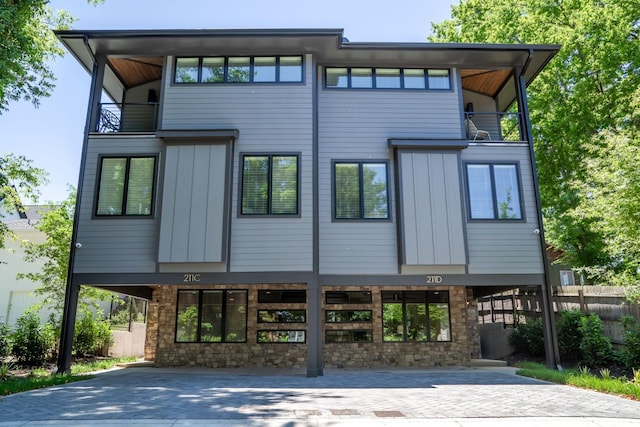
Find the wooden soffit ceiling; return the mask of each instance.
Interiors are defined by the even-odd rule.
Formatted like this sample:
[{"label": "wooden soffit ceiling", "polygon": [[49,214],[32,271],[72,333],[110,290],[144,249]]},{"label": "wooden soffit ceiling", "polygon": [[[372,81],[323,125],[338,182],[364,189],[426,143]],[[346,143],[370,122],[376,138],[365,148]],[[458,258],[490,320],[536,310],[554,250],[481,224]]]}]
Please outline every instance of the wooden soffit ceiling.
[{"label": "wooden soffit ceiling", "polygon": [[161,79],[162,75],[163,61],[163,57],[133,57],[129,58],[109,58],[108,62],[111,68],[127,89],[138,86]]},{"label": "wooden soffit ceiling", "polygon": [[512,74],[512,70],[506,69],[497,70],[481,69],[462,69],[460,72],[463,89],[475,92],[495,98],[496,98],[503,87]]}]

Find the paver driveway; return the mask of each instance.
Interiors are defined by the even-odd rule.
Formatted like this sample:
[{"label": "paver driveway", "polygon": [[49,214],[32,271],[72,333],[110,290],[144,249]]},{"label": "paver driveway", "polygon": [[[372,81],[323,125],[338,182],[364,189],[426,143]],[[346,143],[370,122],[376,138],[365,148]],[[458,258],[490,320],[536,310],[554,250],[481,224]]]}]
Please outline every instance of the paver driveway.
[{"label": "paver driveway", "polygon": [[430,425],[497,425],[500,419],[503,425],[525,425],[567,426],[569,421],[585,425],[640,425],[640,402],[575,388],[547,383],[515,375],[513,368],[489,368],[326,370],[323,377],[307,378],[302,371],[263,370],[166,369],[135,367],[100,373],[94,379],[5,397],[0,402],[0,426],[81,425],[236,425],[240,426],[357,425],[424,425],[427,419]]}]

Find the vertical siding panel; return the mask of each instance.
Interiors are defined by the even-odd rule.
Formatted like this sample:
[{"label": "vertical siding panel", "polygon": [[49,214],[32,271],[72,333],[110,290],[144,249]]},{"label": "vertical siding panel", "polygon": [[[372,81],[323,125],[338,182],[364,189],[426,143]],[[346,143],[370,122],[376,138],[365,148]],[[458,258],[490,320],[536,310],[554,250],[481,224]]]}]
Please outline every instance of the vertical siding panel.
[{"label": "vertical siding panel", "polygon": [[425,263],[429,263],[446,265],[451,263],[451,251],[448,230],[448,214],[447,195],[445,192],[445,172],[443,162],[443,155],[433,153],[428,155],[428,170],[430,194],[427,200],[429,200],[432,214],[431,228],[432,232],[431,238],[433,243],[432,255],[429,259],[425,259]]},{"label": "vertical siding panel", "polygon": [[[402,210],[403,219],[402,223],[404,247],[404,262],[408,264],[414,264],[418,262],[418,256],[419,252],[418,245],[419,244],[416,217],[416,205],[415,190],[412,188],[404,188],[402,194],[403,209]],[[414,169],[413,158],[408,154],[403,153],[400,157],[401,165],[401,178],[402,182],[413,182]]]},{"label": "vertical siding panel", "polygon": [[213,183],[209,181],[209,177],[211,146],[207,145],[196,145],[194,149],[193,173],[192,194],[190,202],[189,241],[189,246],[187,258],[188,262],[205,262],[205,242],[208,237],[206,234],[208,220],[207,201],[210,196],[210,188]]},{"label": "vertical siding panel", "polygon": [[446,175],[444,184],[447,201],[448,211],[450,215],[448,222],[448,240],[450,243],[451,259],[451,263],[459,265],[466,264],[466,249],[463,225],[462,194],[460,183],[460,175],[458,155],[450,155],[445,157],[445,171]]},{"label": "vertical siding panel", "polygon": [[162,207],[162,216],[160,229],[158,259],[161,262],[170,262],[173,237],[173,223],[175,220],[175,210],[177,207],[175,203],[176,197],[178,190],[177,182],[178,174],[178,156],[177,151],[178,147],[167,147],[165,164],[163,197],[164,201]]},{"label": "vertical siding panel", "polygon": [[215,145],[210,147],[209,167],[207,179],[209,183],[209,190],[206,210],[207,214],[205,248],[205,260],[223,260],[223,249],[226,242],[223,234],[224,230],[225,214],[226,166],[226,151],[227,147],[222,145]]}]

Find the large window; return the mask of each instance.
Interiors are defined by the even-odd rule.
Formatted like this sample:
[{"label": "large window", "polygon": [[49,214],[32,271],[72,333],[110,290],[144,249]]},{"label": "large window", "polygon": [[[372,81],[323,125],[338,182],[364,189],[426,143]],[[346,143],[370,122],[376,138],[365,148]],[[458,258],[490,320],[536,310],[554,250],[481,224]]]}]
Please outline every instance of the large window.
[{"label": "large window", "polygon": [[451,89],[450,69],[429,69],[353,67],[326,67],[325,72],[325,87],[331,89],[403,89],[414,90],[418,89],[427,90],[447,90]]},{"label": "large window", "polygon": [[423,342],[428,341],[451,341],[451,334],[449,304],[449,295],[447,291],[382,291],[383,313],[383,341]]},{"label": "large window", "polygon": [[523,218],[518,175],[518,168],[516,164],[466,164],[466,170],[470,219],[495,220],[519,220]]},{"label": "large window", "polygon": [[100,161],[100,172],[97,202],[95,214],[99,216],[149,216],[153,214],[153,202],[156,156],[142,157],[131,157],[102,157]]},{"label": "large window", "polygon": [[389,218],[388,182],[387,163],[379,162],[341,162],[334,162],[334,217],[339,220],[343,219],[348,220],[385,219]]},{"label": "large window", "polygon": [[178,295],[178,305],[176,321],[176,342],[246,342],[247,326],[247,290],[179,290]]},{"label": "large window", "polygon": [[244,83],[299,83],[303,81],[303,63],[302,56],[262,56],[258,57],[244,56],[236,57],[182,57],[176,58],[175,67],[174,84],[187,84]]},{"label": "large window", "polygon": [[279,155],[273,155],[243,155],[242,160],[242,182],[241,215],[298,215],[298,156],[289,154]]}]

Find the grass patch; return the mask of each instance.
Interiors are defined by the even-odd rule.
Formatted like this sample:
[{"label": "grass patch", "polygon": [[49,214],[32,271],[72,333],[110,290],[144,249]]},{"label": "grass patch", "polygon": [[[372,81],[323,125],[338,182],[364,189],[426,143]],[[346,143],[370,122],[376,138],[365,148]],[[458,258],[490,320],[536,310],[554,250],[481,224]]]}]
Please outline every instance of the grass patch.
[{"label": "grass patch", "polygon": [[0,378],[0,396],[4,396],[21,392],[90,379],[94,376],[85,373],[108,369],[118,364],[128,362],[135,361],[135,358],[114,358],[82,363],[78,363],[71,365],[71,374],[53,375],[44,368],[34,368],[25,373],[18,374],[10,371],[4,376]]},{"label": "grass patch", "polygon": [[520,375],[556,383],[574,386],[633,399],[640,400],[640,382],[635,379],[631,381],[625,377],[617,378],[611,377],[607,371],[601,373],[600,377],[593,375],[585,370],[571,369],[567,369],[562,372],[548,368],[542,364],[533,362],[522,362],[515,365],[520,369],[516,372]]}]

